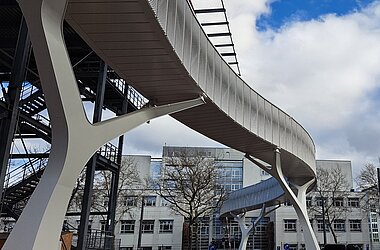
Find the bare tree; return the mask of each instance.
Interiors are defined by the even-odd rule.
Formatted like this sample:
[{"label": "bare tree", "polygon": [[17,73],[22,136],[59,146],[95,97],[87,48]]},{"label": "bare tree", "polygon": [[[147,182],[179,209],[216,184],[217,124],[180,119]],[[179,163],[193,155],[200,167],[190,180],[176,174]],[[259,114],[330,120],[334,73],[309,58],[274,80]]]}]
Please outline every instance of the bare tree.
[{"label": "bare tree", "polygon": [[[136,164],[133,158],[129,157],[125,157],[122,161],[120,170],[119,175],[119,180],[117,193],[116,222],[117,223],[123,218],[125,214],[129,213],[132,207],[128,205],[125,201],[127,196],[137,196],[141,195],[141,191],[136,191],[135,188],[136,186],[140,186],[142,183],[138,173]],[[112,173],[109,171],[100,171],[95,175],[94,188],[94,194],[92,208],[98,211],[107,211],[108,207],[108,198],[110,195],[111,189]]]},{"label": "bare tree", "polygon": [[[181,214],[189,224],[189,236],[195,234],[197,240],[198,222],[202,216],[209,215],[219,207],[225,198],[225,192],[223,188],[218,182],[220,176],[220,172],[213,158],[207,158],[199,153],[191,154],[186,149],[177,155],[172,157],[167,157],[163,159],[163,165],[160,177],[156,179],[150,179],[149,185],[154,188],[155,192],[163,198],[167,202],[169,207],[176,213]],[[191,241],[189,238],[189,249],[191,249]]]},{"label": "bare tree", "polygon": [[380,201],[378,189],[377,167],[372,163],[367,163],[361,170],[359,174],[355,179],[356,182],[361,191],[365,194],[362,198],[361,206],[364,211],[369,212],[375,212],[379,213],[379,210],[376,209]]},{"label": "bare tree", "polygon": [[324,225],[324,230],[328,231],[332,234],[335,243],[338,243],[338,238],[334,227],[334,223],[338,223],[339,221],[344,219],[349,209],[347,205],[344,204],[345,200],[349,192],[349,184],[341,168],[337,167],[329,170],[320,168],[317,169],[317,184],[315,192],[316,196],[316,203],[308,208],[310,214],[314,217],[318,218],[322,218]]},{"label": "bare tree", "polygon": [[355,180],[357,184],[362,190],[367,189],[376,188],[378,183],[377,177],[377,173],[376,166],[372,163],[367,163],[361,170],[359,175],[355,178]]},{"label": "bare tree", "polygon": [[[132,195],[137,196],[141,195],[141,191],[135,191],[134,187],[143,185],[138,173],[136,164],[132,157],[124,157],[122,161],[119,176],[119,182],[117,194],[116,223],[127,213],[129,213],[132,207],[125,202],[126,197]],[[108,210],[108,197],[110,196],[111,188],[112,173],[109,171],[105,171],[96,171],[93,186],[93,195],[92,199],[91,210],[100,212],[104,212]],[[84,184],[86,171],[84,169],[77,180],[77,182],[70,200],[69,210],[76,210],[80,209],[83,197]]]}]

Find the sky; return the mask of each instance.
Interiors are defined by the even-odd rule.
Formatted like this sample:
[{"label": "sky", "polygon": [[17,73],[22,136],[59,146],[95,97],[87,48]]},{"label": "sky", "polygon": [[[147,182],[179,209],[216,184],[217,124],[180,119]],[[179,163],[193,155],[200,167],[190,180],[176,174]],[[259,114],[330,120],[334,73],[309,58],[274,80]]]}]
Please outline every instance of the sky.
[{"label": "sky", "polygon": [[[380,1],[336,0],[224,0],[229,19],[243,79],[266,98],[289,114],[302,124],[311,135],[315,143],[317,159],[352,160],[354,176],[366,162],[378,163],[380,152],[380,113],[379,109],[380,95]],[[163,117],[152,121],[126,134],[124,154],[147,154],[160,157],[163,145],[192,146],[223,146],[191,130],[169,117]]]}]

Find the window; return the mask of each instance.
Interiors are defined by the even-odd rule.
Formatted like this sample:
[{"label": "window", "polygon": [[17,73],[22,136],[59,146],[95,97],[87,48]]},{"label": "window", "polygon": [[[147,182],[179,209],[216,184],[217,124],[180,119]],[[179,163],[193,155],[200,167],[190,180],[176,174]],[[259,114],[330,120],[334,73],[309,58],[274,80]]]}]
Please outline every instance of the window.
[{"label": "window", "polygon": [[344,205],[344,203],[343,198],[335,198],[333,202],[333,205],[336,207],[343,207]]},{"label": "window", "polygon": [[326,204],[327,199],[325,198],[320,197],[316,197],[316,205],[318,206],[322,206],[322,202],[324,198],[325,204]]},{"label": "window", "polygon": [[336,221],[335,219],[333,226],[335,231],[338,232],[344,232],[346,231],[345,224],[345,220],[337,219]]},{"label": "window", "polygon": [[135,206],[137,206],[137,202],[138,200],[137,196],[126,196],[125,199],[125,206],[137,207]]},{"label": "window", "polygon": [[377,233],[373,233],[372,236],[373,241],[375,242],[379,242],[379,234]]},{"label": "window", "polygon": [[348,206],[351,207],[359,207],[359,198],[348,198]]},{"label": "window", "polygon": [[158,250],[170,250],[173,248],[170,246],[160,246],[159,245]]},{"label": "window", "polygon": [[172,233],[173,231],[173,220],[162,220],[158,221],[160,222],[160,228],[159,232],[162,233]]},{"label": "window", "polygon": [[142,233],[153,233],[154,231],[154,220],[144,220],[142,224]]},{"label": "window", "polygon": [[106,222],[108,221],[104,220],[100,220],[100,230],[102,231],[106,231]]},{"label": "window", "polygon": [[171,204],[166,200],[163,198],[165,197],[161,197],[161,201],[160,206],[168,206]]},{"label": "window", "polygon": [[312,197],[307,197],[306,200],[306,205],[307,207],[311,207],[312,205]]},{"label": "window", "polygon": [[361,220],[352,220],[348,221],[350,222],[350,231],[355,232],[361,232]]},{"label": "window", "polygon": [[144,205],[147,206],[156,206],[156,196],[148,196],[144,197]]},{"label": "window", "polygon": [[298,250],[298,244],[288,244],[289,248],[287,249],[292,250]]},{"label": "window", "polygon": [[284,206],[292,206],[292,204],[289,200],[285,200],[284,202]]},{"label": "window", "polygon": [[120,234],[133,234],[134,232],[135,225],[135,221],[133,220],[122,220],[120,226]]},{"label": "window", "polygon": [[287,232],[294,232],[298,231],[296,229],[296,220],[294,219],[285,219],[284,222],[284,231]]},{"label": "window", "polygon": [[[323,232],[323,228],[324,224],[323,225],[323,220],[317,220],[317,229],[319,232]],[[329,227],[327,221],[325,224],[325,230],[328,231],[329,231]]]}]

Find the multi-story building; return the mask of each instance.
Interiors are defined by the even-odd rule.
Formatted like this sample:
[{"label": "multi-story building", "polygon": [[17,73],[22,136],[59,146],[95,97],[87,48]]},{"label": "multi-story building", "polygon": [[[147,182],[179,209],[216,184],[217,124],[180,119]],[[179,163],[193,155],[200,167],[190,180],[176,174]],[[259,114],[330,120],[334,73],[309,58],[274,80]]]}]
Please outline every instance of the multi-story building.
[{"label": "multi-story building", "polygon": [[[121,250],[136,249],[140,241],[140,245],[144,250],[171,249],[181,249],[186,229],[183,217],[172,212],[163,198],[158,196],[151,190],[141,190],[141,187],[132,187],[119,198],[119,203],[123,203],[129,207],[128,212],[123,214],[117,221],[115,235],[120,241]],[[336,205],[348,207],[345,211],[343,216],[335,221],[333,225],[339,242],[346,244],[357,244],[366,249],[373,245],[370,240],[368,216],[360,207],[363,194],[352,191],[352,170],[350,161],[324,161],[317,161],[317,168],[328,169],[340,168],[349,184],[344,191],[346,195],[343,199],[334,201]],[[215,159],[222,174],[219,181],[227,191],[233,191],[257,183],[270,177],[266,172],[258,168],[241,153],[235,150],[227,148],[194,148],[170,147],[164,146],[163,151],[163,158],[175,155],[175,151],[186,150]],[[286,203],[264,218],[256,230],[254,235],[250,236],[247,249],[283,249],[286,243],[290,249],[304,249],[302,230],[296,214],[291,204]],[[240,230],[236,222],[231,218],[220,219],[217,213],[201,220],[198,233],[198,249],[206,249],[211,241],[217,241],[220,248],[237,249],[240,241]],[[155,159],[148,156],[125,156],[132,159],[136,165],[141,181],[149,177],[154,178],[160,176],[162,165],[162,159]],[[323,221],[318,214],[310,212],[311,222],[319,242],[323,244]],[[91,230],[103,229],[106,222],[102,216],[92,216]],[[307,202],[308,207],[318,207],[321,201],[316,192],[310,192]],[[372,241],[376,241],[377,225],[371,216]],[[246,214],[247,223],[259,215],[259,211],[253,211]],[[326,235],[327,243],[333,243],[332,233],[327,230]],[[136,191],[144,196],[144,206],[141,205],[141,200],[137,199]],[[71,222],[75,224],[77,218],[71,217]]]}]

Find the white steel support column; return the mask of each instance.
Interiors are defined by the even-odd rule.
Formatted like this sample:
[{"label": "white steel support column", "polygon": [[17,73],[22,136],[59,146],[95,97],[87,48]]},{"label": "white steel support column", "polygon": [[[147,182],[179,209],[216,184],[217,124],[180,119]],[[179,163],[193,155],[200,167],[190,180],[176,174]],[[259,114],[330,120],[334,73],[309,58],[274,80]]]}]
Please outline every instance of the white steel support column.
[{"label": "white steel support column", "polygon": [[[314,183],[315,179],[312,179],[301,186],[293,183],[289,180],[286,180],[285,176],[283,175],[281,163],[281,154],[279,149],[274,150],[274,166],[268,167],[246,154],[247,159],[248,159],[261,168],[269,173],[278,180],[281,186],[285,192],[289,200],[292,204],[296,212],[302,226],[306,249],[311,250],[320,250],[319,245],[313,230],[308,217],[306,203],[306,193],[308,188]],[[297,194],[294,193],[290,186],[291,185],[297,192]]]},{"label": "white steel support column", "polygon": [[52,140],[50,157],[42,179],[29,201],[4,246],[3,250],[41,250],[60,249],[59,238],[64,217],[70,196],[76,180],[81,170],[92,154],[105,143],[151,119],[164,115],[180,111],[203,104],[203,98],[186,101],[155,107],[144,108],[138,111],[98,123],[92,124],[87,120],[63,38],[63,21],[68,0],[18,0],[29,29],[35,57],[52,127]]},{"label": "white steel support column", "polygon": [[239,250],[245,250],[246,248],[250,232],[254,229],[254,222],[250,222],[247,226],[247,222],[246,224],[245,219],[246,218],[245,213],[244,213],[237,215],[231,213],[232,217],[233,216],[235,221],[238,222],[241,232],[241,239],[239,247]]},{"label": "white steel support column", "polygon": [[235,221],[238,222],[242,235],[241,241],[239,246],[239,250],[245,250],[248,242],[249,235],[252,231],[254,233],[256,228],[262,219],[267,215],[273,211],[280,207],[280,204],[276,206],[268,211],[266,209],[266,204],[264,203],[259,216],[253,221],[248,224],[245,221],[245,213],[240,214],[236,215],[232,213],[231,214],[234,218]]}]

